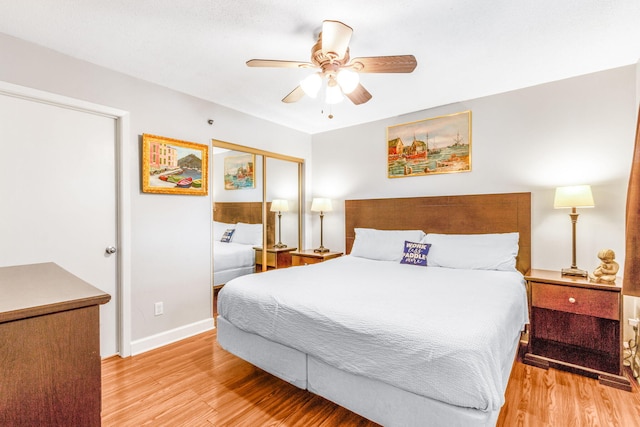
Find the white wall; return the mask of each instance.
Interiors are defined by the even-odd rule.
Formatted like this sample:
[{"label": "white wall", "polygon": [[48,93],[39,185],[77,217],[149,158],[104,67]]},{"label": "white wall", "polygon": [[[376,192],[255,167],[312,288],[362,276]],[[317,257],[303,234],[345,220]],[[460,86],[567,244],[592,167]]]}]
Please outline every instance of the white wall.
[{"label": "white wall", "polygon": [[[131,307],[132,340],[144,350],[146,340],[158,344],[172,332],[211,318],[210,278],[211,266],[210,232],[212,196],[203,197],[146,194],[141,192],[140,175],[140,134],[149,133],[209,145],[212,138],[286,154],[306,159],[310,157],[310,136],[215,104],[90,64],[15,38],[0,34],[0,56],[3,60],[0,69],[0,80],[116,108],[130,112],[130,146],[127,153],[130,159],[131,199]],[[153,308],[155,301],[164,301],[164,316],[154,316]],[[34,209],[42,208],[34,199]],[[215,121],[211,127],[207,122],[209,118]]]},{"label": "white wall", "polygon": [[[636,86],[640,73],[637,67],[631,66],[422,111],[318,135],[313,137],[212,103],[117,73],[2,34],[0,34],[0,80],[130,111],[131,166],[132,340],[140,341],[210,318],[210,259],[211,197],[176,196],[144,194],[140,190],[140,134],[150,133],[209,145],[212,138],[306,159],[306,212],[314,195],[333,198],[336,210],[325,215],[325,247],[344,250],[344,222],[343,199],[532,191],[533,267],[559,269],[571,262],[571,230],[567,211],[552,209],[553,190],[558,185],[591,183],[597,208],[581,210],[578,226],[578,266],[591,271],[597,264],[596,251],[607,246],[615,250],[620,264],[624,258],[624,207],[640,89]],[[388,180],[386,169],[386,126],[467,110],[472,110],[472,172]],[[307,214],[313,225],[305,230],[308,248],[319,246],[319,221],[316,215]],[[165,315],[153,317],[153,302],[165,302]],[[213,127],[206,123],[209,118],[215,120]],[[34,199],[34,208],[41,208]]]},{"label": "white wall", "polygon": [[[612,248],[622,268],[624,257],[624,216],[627,185],[635,131],[636,107],[636,72],[635,65],[417,112],[340,130],[314,135],[312,146],[313,172],[311,197],[322,196],[332,198],[338,210],[325,215],[325,247],[344,250],[344,199],[350,199],[514,192],[532,192],[532,264],[534,268],[559,269],[571,265],[571,225],[567,209],[553,210],[554,187],[584,183],[592,185],[596,208],[579,210],[577,259],[579,268],[592,270],[598,265],[597,252],[603,248]],[[387,178],[387,156],[386,127],[467,110],[472,110],[472,172],[391,179]],[[319,245],[319,219],[313,216],[313,246]]]}]

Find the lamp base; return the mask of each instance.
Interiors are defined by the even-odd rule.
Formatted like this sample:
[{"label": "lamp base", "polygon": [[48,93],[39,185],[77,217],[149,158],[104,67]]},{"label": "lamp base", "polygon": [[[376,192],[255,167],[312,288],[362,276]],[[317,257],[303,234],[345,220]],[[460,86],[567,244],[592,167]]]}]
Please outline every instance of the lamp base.
[{"label": "lamp base", "polygon": [[589,276],[587,271],[576,268],[565,268],[561,270],[561,273],[564,277],[565,275],[570,276],[574,276],[585,277]]},{"label": "lamp base", "polygon": [[319,248],[314,249],[314,252],[317,253],[325,253],[330,251],[329,249],[322,246]]},{"label": "lamp base", "polygon": [[281,243],[274,244],[273,248],[286,248],[287,246],[287,245],[282,243]]}]

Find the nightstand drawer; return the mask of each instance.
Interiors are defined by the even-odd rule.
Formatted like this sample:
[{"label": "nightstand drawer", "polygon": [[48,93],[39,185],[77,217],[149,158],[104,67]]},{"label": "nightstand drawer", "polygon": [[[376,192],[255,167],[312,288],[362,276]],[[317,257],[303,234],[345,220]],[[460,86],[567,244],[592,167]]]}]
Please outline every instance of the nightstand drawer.
[{"label": "nightstand drawer", "polygon": [[293,255],[292,265],[296,266],[312,264],[323,262],[325,260],[322,258],[314,257],[298,255]]},{"label": "nightstand drawer", "polygon": [[[274,248],[276,247],[266,249],[266,265],[267,269],[287,268],[291,266],[291,253],[297,249],[285,247],[283,248]],[[263,251],[261,247],[254,247],[255,255],[256,272],[262,271],[262,263]]]},{"label": "nightstand drawer", "polygon": [[531,303],[533,307],[543,308],[548,309],[615,320],[619,320],[619,293],[600,290],[567,286],[560,286],[533,282],[531,288]]},{"label": "nightstand drawer", "polygon": [[297,266],[313,264],[324,262],[324,261],[342,256],[342,252],[316,252],[313,250],[301,250],[303,251],[292,252],[292,265]]}]

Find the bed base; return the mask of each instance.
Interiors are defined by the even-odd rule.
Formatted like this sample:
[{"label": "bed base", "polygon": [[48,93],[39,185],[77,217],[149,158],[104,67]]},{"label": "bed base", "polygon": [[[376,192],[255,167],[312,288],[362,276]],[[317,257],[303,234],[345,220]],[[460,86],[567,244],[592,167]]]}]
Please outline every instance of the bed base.
[{"label": "bed base", "polygon": [[[425,426],[425,420],[429,420],[428,425],[435,426],[462,427],[473,426],[484,427],[495,426],[500,410],[489,412],[451,405],[409,392],[379,381],[342,371],[295,349],[270,341],[258,335],[246,332],[234,326],[223,317],[217,316],[217,338],[222,348],[273,375],[302,389],[306,389],[379,424],[390,427],[396,426],[411,427]],[[505,391],[513,363],[503,365],[503,391]],[[519,342],[519,335],[514,341],[510,360],[514,361]]]},{"label": "bed base", "polygon": [[221,271],[214,271],[213,278],[215,288],[219,288],[234,278],[253,273],[255,272],[255,265],[243,267]]},{"label": "bed base", "polygon": [[306,354],[281,344],[270,341],[258,335],[246,332],[234,326],[222,316],[217,316],[217,340],[223,349],[245,360],[269,373],[302,389],[307,389],[307,359]]}]

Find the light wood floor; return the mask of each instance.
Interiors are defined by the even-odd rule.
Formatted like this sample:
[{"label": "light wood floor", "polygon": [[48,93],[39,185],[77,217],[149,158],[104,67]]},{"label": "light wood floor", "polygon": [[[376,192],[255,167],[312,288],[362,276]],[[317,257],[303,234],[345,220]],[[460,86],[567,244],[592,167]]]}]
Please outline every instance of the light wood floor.
[{"label": "light wood floor", "polygon": [[[103,426],[328,426],[373,426],[377,425],[320,397],[299,389],[266,373],[221,349],[216,340],[216,331],[211,331],[156,350],[125,359],[114,357],[102,362],[103,393],[102,416]],[[552,369],[546,370],[515,362],[506,394],[506,403],[501,412],[497,426],[555,426],[616,426],[625,427],[640,426],[640,394],[636,385],[630,393],[597,384],[596,380]]]}]

